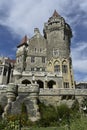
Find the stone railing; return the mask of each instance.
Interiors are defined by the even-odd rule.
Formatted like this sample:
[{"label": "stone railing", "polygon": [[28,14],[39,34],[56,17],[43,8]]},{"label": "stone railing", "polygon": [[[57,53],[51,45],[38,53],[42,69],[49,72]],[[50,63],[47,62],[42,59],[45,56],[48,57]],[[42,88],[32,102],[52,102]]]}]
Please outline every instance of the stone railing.
[{"label": "stone railing", "polygon": [[69,89],[61,88],[55,89],[51,89],[45,88],[47,89],[40,89],[40,91],[39,95],[41,96],[45,96],[49,95],[49,96],[53,95],[57,96],[60,95],[58,96],[65,95],[71,95],[82,96],[86,96],[87,94],[87,89]]},{"label": "stone railing", "polygon": [[25,71],[21,74],[24,75],[32,76],[34,73],[35,76],[39,76],[43,77],[47,75],[49,77],[54,77],[57,76],[55,77],[62,76],[62,73],[61,72],[57,73],[53,73],[49,72],[48,74],[48,72],[38,71],[31,71],[33,72],[29,71]]}]

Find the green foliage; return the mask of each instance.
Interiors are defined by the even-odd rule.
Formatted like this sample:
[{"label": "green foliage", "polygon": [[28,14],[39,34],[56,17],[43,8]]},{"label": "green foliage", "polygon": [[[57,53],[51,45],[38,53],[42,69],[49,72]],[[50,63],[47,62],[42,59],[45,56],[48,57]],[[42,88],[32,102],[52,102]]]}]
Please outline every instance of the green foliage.
[{"label": "green foliage", "polygon": [[[0,130],[10,130],[15,129],[13,130],[18,130],[20,126],[25,127],[29,127],[26,129],[39,130],[51,130],[49,129],[53,130],[56,129],[61,130],[66,129],[66,130],[70,128],[70,130],[86,130],[87,128],[87,122],[86,124],[87,117],[81,113],[78,113],[76,110],[79,110],[77,109],[74,110],[76,111],[73,111],[73,107],[71,110],[66,104],[62,104],[59,106],[55,106],[57,107],[51,106],[52,105],[47,106],[43,103],[39,103],[39,106],[41,115],[41,119],[39,121],[35,122],[33,122],[27,119],[27,121],[25,115],[22,115],[26,113],[26,107],[24,103],[23,102],[21,109],[21,114],[19,115],[11,115],[7,117],[7,120],[1,120],[0,123]],[[76,102],[75,104],[77,105]],[[52,125],[52,129],[51,127]],[[25,128],[24,130],[26,130]]]},{"label": "green foliage", "polygon": [[70,116],[70,111],[69,107],[65,104],[61,104],[60,106],[57,106],[57,114],[59,119],[64,120],[68,117]]},{"label": "green foliage", "polygon": [[86,106],[86,110],[83,112],[87,113],[87,96],[85,96],[82,101],[82,107],[85,108]]},{"label": "green foliage", "polygon": [[39,107],[41,116],[41,119],[39,123],[43,126],[50,126],[51,123],[56,121],[57,117],[56,111],[54,106],[50,106],[52,105],[47,106],[43,103],[39,103]]},{"label": "green foliage", "polygon": [[56,106],[56,107],[50,105],[48,106],[44,105],[46,104],[40,103],[39,105],[41,116],[40,124],[43,126],[53,126],[60,125],[60,121],[62,124],[62,122],[66,122],[67,120],[68,118],[69,120],[70,114],[70,110],[66,104],[61,104],[60,106]]},{"label": "green foliage", "polygon": [[21,108],[21,122],[22,126],[26,126],[27,124],[28,117],[27,110],[25,103],[22,103]]},{"label": "green foliage", "polygon": [[3,111],[3,109],[1,105],[0,106],[0,115],[2,115]]},{"label": "green foliage", "polygon": [[76,112],[79,111],[79,106],[80,108],[78,100],[76,98],[72,105],[71,109]]}]

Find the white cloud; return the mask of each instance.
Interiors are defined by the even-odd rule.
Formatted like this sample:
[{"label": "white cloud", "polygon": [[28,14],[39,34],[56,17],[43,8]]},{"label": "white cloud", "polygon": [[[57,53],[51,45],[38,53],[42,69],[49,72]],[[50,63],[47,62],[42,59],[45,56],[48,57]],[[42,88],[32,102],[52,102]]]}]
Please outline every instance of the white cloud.
[{"label": "white cloud", "polygon": [[73,65],[75,72],[82,73],[83,73],[87,74],[87,50],[86,52],[87,48],[87,41],[86,43],[84,42],[80,42],[82,43],[77,43],[76,47],[74,48],[72,48],[72,53]]},{"label": "white cloud", "polygon": [[[82,11],[87,12],[86,6],[87,8],[87,2],[86,0],[82,1],[84,0],[71,1],[73,0],[60,0],[62,1],[54,0],[21,0],[13,0],[9,2],[10,1],[1,0],[0,3],[0,9],[1,9],[5,12],[3,13],[7,13],[7,17],[3,18],[0,20],[0,24],[3,24],[11,28],[12,32],[14,32],[20,35],[28,34],[32,34],[33,32],[34,27],[39,27],[42,32],[44,22],[48,21],[47,20],[52,14],[55,8],[58,12],[66,18],[69,23],[73,26],[73,22],[75,27],[75,24],[78,24],[77,20],[80,19],[81,15],[80,17],[79,11]],[[74,13],[74,14],[73,18],[67,16],[71,14],[73,13]],[[73,12],[76,12],[76,15],[75,13]]]}]

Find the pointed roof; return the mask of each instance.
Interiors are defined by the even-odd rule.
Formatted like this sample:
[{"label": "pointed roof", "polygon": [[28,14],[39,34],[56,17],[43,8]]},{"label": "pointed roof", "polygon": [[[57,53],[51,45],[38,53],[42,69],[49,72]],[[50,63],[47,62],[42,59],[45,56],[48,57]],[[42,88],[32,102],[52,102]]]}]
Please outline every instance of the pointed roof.
[{"label": "pointed roof", "polygon": [[60,16],[56,10],[54,10],[54,12],[52,16],[55,17],[56,17]]},{"label": "pointed roof", "polygon": [[22,39],[20,43],[17,47],[18,49],[20,46],[27,45],[27,41],[28,39],[26,34],[23,39]]}]

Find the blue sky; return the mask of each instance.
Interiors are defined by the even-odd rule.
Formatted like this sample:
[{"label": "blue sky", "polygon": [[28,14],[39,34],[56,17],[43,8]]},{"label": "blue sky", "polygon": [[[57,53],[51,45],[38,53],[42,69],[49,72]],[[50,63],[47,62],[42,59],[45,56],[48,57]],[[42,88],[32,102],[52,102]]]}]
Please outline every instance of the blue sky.
[{"label": "blue sky", "polygon": [[62,16],[71,27],[72,28],[73,36],[71,46],[71,54],[73,62],[74,74],[75,80],[79,82],[82,81],[87,81],[87,0],[74,0],[76,1],[70,0],[25,0],[0,0],[0,55],[3,56],[7,56],[11,58],[15,58],[16,48],[16,47],[24,36],[26,33],[30,38],[33,34],[34,28],[38,27],[42,34],[44,23],[45,22],[47,22],[48,18],[52,15],[55,9],[56,9],[58,13]]}]

